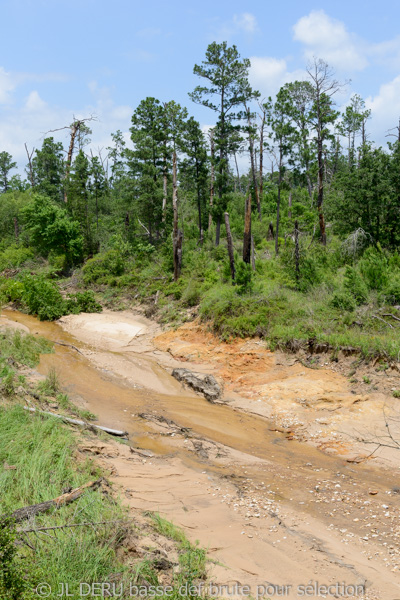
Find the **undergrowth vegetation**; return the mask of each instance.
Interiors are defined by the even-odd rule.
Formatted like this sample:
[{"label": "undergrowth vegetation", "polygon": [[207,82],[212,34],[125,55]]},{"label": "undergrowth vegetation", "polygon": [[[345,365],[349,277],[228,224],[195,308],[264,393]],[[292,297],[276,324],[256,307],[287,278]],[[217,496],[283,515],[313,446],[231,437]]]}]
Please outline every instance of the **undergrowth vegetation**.
[{"label": "undergrowth vegetation", "polygon": [[[179,281],[174,281],[171,272],[171,255],[167,249],[149,257],[135,255],[133,248],[117,260],[118,250],[110,250],[87,262],[81,271],[80,284],[95,291],[97,297],[109,307],[128,306],[135,301],[144,302],[147,316],[156,316],[162,323],[179,324],[197,315],[225,340],[235,337],[258,336],[266,340],[271,348],[297,348],[311,341],[328,344],[333,352],[342,347],[351,347],[368,357],[380,355],[397,360],[400,348],[396,317],[400,298],[400,256],[383,249],[378,245],[352,249],[351,240],[332,237],[326,249],[305,233],[300,240],[299,272],[296,277],[293,239],[283,241],[279,256],[274,255],[272,242],[266,241],[267,225],[265,221],[265,239],[261,236],[255,251],[255,270],[238,260],[241,240],[235,242],[235,255],[239,267],[234,286],[231,281],[226,249],[223,245],[215,248],[211,239],[206,239],[202,249],[189,239],[187,244],[183,269]],[[110,267],[110,254],[115,268],[108,272],[106,266]]]}]

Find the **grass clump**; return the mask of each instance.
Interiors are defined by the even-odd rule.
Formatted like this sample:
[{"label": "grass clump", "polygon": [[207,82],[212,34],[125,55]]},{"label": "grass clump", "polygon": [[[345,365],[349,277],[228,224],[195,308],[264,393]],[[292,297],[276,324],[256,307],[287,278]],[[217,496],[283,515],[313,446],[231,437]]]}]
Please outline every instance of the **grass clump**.
[{"label": "grass clump", "polygon": [[10,397],[15,395],[17,387],[25,383],[25,376],[18,374],[18,368],[22,365],[33,367],[37,364],[41,353],[48,353],[52,351],[52,344],[45,339],[32,336],[19,331],[6,330],[0,332],[0,390],[5,396]]},{"label": "grass clump", "polygon": [[[59,496],[64,490],[77,487],[100,476],[99,469],[89,460],[77,461],[75,454],[76,441],[73,433],[55,419],[28,413],[18,406],[6,409],[0,406],[0,463],[12,464],[13,470],[0,470],[0,514],[9,514],[17,508],[45,501]],[[34,551],[25,545],[18,546],[18,550],[12,558],[11,565],[25,564],[24,579],[28,595],[32,577],[36,577],[36,582],[46,581],[53,590],[58,590],[59,581],[68,583],[72,592],[80,581],[95,582],[108,581],[110,573],[122,570],[116,559],[116,548],[118,544],[118,526],[100,525],[91,527],[77,527],[72,530],[59,529],[56,536],[50,538],[39,533],[35,536]],[[84,495],[77,502],[47,514],[38,515],[35,519],[34,527],[63,525],[71,523],[99,522],[124,518],[123,511],[108,497],[95,490],[89,495]],[[6,552],[7,543],[0,535],[0,554]],[[23,593],[18,598],[31,598]]]},{"label": "grass clump", "polygon": [[193,583],[199,580],[204,580],[206,577],[206,569],[207,557],[206,550],[200,547],[197,541],[194,545],[190,543],[185,534],[181,529],[166,519],[162,517],[157,513],[148,513],[152,520],[156,531],[162,535],[178,543],[180,549],[179,556],[179,563],[180,567],[175,584],[179,590],[184,585]]}]

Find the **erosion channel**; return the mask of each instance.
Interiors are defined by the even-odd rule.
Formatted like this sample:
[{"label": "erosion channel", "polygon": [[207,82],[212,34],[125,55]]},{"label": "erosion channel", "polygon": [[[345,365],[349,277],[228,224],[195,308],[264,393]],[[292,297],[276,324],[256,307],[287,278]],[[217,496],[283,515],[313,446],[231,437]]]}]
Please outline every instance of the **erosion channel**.
[{"label": "erosion channel", "polygon": [[[86,449],[107,466],[127,505],[136,509],[158,511],[184,529],[191,540],[197,540],[208,549],[210,580],[217,586],[225,586],[222,596],[229,597],[237,584],[250,586],[252,597],[324,597],[317,586],[337,586],[336,597],[361,597],[366,599],[393,600],[400,598],[399,553],[399,517],[400,491],[396,457],[386,463],[372,461],[348,462],[349,453],[325,453],[310,443],[296,440],[283,428],[279,428],[258,408],[257,398],[241,397],[239,383],[234,389],[227,386],[220,402],[211,403],[183,386],[170,375],[173,368],[184,367],[199,372],[209,372],[213,365],[192,354],[183,361],[171,351],[157,326],[139,315],[106,311],[98,315],[67,316],[58,323],[41,322],[17,311],[4,310],[1,319],[2,324],[18,324],[26,330],[57,343],[54,354],[43,355],[38,370],[45,375],[53,365],[72,399],[98,416],[98,424],[128,431],[130,448],[110,440]],[[313,384],[311,370],[303,375],[305,389]],[[312,585],[315,592],[304,592],[306,584]]]}]

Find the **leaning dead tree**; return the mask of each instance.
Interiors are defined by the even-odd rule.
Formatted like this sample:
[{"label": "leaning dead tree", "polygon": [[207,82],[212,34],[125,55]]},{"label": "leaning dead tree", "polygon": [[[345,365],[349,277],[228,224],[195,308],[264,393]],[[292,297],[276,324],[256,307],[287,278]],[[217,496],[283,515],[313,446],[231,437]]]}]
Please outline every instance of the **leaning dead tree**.
[{"label": "leaning dead tree", "polygon": [[45,135],[48,133],[52,133],[63,130],[68,129],[70,130],[70,141],[67,154],[64,177],[64,202],[68,203],[67,192],[67,186],[69,179],[73,155],[77,143],[80,149],[84,146],[86,137],[91,134],[91,130],[85,123],[98,120],[95,116],[91,115],[90,117],[79,119],[74,118],[73,122],[70,125],[48,131]]}]

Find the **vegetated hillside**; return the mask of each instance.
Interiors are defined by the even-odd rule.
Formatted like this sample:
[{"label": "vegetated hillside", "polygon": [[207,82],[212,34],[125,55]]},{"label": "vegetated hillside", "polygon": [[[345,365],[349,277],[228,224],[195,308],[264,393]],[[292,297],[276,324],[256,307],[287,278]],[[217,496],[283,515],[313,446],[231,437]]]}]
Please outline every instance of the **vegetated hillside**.
[{"label": "vegetated hillside", "polygon": [[[400,239],[400,142],[398,138],[385,149],[375,147],[368,137],[369,114],[361,97],[355,94],[342,115],[335,105],[335,94],[341,87],[325,62],[317,58],[308,68],[308,79],[284,85],[274,99],[263,100],[248,82],[249,61],[225,43],[210,43],[204,60],[193,68],[201,83],[189,95],[192,101],[210,109],[216,125],[205,135],[200,126],[178,103],[146,97],[133,113],[130,130],[132,144],[127,145],[120,130],[113,135],[113,146],[98,156],[84,152],[90,136],[90,119],[75,120],[70,127],[69,151],[64,153],[62,144],[47,136],[27,165],[27,181],[10,174],[15,165],[7,152],[0,153],[1,196],[0,211],[0,287],[2,302],[13,302],[42,319],[55,319],[69,312],[101,310],[98,301],[116,307],[145,301],[148,314],[155,314],[164,322],[175,323],[199,313],[224,339],[233,336],[262,336],[271,345],[294,349],[304,344],[336,351],[341,347],[393,361],[399,353],[400,258],[397,252]],[[245,152],[249,159],[249,172],[239,175],[237,156]],[[72,282],[62,281],[73,274],[78,293],[65,294]]]}]

